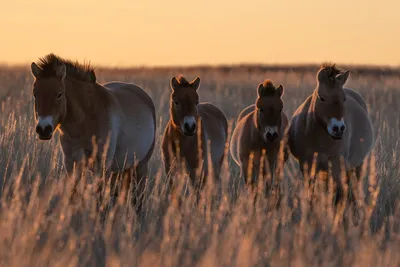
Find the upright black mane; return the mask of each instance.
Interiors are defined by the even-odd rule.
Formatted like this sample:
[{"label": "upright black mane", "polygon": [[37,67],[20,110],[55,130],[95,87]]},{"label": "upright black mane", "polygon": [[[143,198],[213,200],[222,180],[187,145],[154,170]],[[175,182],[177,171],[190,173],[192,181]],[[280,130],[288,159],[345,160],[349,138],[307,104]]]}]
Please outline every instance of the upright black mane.
[{"label": "upright black mane", "polygon": [[182,75],[178,75],[180,76],[176,77],[178,82],[179,82],[180,86],[189,86],[191,85],[189,81]]},{"label": "upright black mane", "polygon": [[78,62],[74,62],[70,60],[64,59],[52,53],[39,59],[37,64],[42,70],[40,76],[43,77],[49,77],[56,76],[56,72],[57,66],[64,64],[66,67],[66,75],[77,80],[95,83],[96,81],[96,76],[94,71],[94,67],[87,63],[82,64]]},{"label": "upright black mane", "polygon": [[260,97],[268,96],[272,96],[275,95],[276,91],[276,89],[274,85],[271,80],[267,79],[263,82],[263,83],[259,85],[259,89],[258,92]]},{"label": "upright black mane", "polygon": [[335,66],[337,65],[333,63],[323,63],[320,68],[318,78],[321,82],[321,79],[327,83],[332,86],[335,84],[337,75],[343,73],[343,71]]}]

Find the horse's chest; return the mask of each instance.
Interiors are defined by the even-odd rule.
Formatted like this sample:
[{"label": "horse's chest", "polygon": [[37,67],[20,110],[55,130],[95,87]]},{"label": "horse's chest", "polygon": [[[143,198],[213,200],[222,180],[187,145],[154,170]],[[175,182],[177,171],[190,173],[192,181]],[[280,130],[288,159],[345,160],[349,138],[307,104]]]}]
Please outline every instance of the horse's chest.
[{"label": "horse's chest", "polygon": [[202,148],[201,144],[199,147],[199,142],[195,138],[193,139],[186,140],[184,139],[179,141],[176,145],[174,151],[176,155],[177,156],[185,162],[189,168],[195,168],[199,165],[199,161],[202,157]]},{"label": "horse's chest", "polygon": [[64,155],[70,158],[75,161],[79,161],[83,158],[87,159],[88,158],[92,156],[93,148],[93,146],[91,142],[86,141],[82,139],[73,140],[66,140],[61,139],[61,145]]}]

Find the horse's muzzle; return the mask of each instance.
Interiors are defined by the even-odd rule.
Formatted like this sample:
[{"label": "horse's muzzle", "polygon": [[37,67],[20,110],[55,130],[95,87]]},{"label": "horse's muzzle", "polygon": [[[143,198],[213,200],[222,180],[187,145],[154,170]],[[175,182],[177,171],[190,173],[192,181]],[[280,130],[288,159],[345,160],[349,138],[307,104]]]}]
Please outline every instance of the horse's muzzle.
[{"label": "horse's muzzle", "polygon": [[270,142],[274,142],[278,137],[278,133],[276,132],[270,133],[272,132],[268,132],[267,134],[266,132],[266,139],[270,141]]},{"label": "horse's muzzle", "polygon": [[51,125],[47,125],[43,127],[39,125],[37,125],[36,128],[36,132],[38,135],[39,139],[43,140],[47,140],[51,139],[53,131],[53,129]]},{"label": "horse's muzzle", "polygon": [[337,140],[338,140],[342,139],[346,130],[346,126],[343,119],[338,120],[334,118],[332,118],[329,123],[327,127],[327,130],[332,139]]},{"label": "horse's muzzle", "polygon": [[184,123],[183,132],[184,134],[188,136],[192,136],[195,135],[196,131],[196,123],[191,123],[193,124],[188,123]]}]

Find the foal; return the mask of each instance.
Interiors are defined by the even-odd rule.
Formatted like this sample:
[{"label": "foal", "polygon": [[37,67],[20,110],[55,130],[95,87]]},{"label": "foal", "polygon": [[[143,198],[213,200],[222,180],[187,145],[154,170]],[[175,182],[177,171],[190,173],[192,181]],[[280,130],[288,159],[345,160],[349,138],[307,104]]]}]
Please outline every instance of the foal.
[{"label": "foal", "polygon": [[[154,150],[156,129],[155,108],[153,101],[145,91],[135,85],[119,82],[114,82],[103,85],[98,84],[93,67],[63,59],[53,54],[49,54],[39,60],[39,63],[31,63],[31,70],[35,80],[33,86],[35,117],[37,121],[36,131],[40,140],[48,140],[52,138],[54,132],[58,130],[66,170],[69,175],[73,173],[74,165],[80,165],[83,159],[87,160],[92,156],[97,163],[102,162],[104,154],[106,172],[122,173],[131,169],[135,175],[135,186],[139,195],[142,195],[147,174],[149,160]],[[99,175],[103,168],[99,164],[92,169]],[[129,187],[130,177],[125,184],[125,193]],[[92,137],[95,137],[97,148],[93,146]]]},{"label": "foal", "polygon": [[304,174],[304,165],[307,164],[310,170],[313,162],[314,154],[317,152],[316,171],[328,171],[329,161],[332,165],[332,175],[338,190],[338,200],[342,194],[343,186],[341,182],[341,159],[343,159],[345,171],[355,171],[359,178],[364,160],[372,149],[375,141],[372,125],[368,113],[367,106],[363,98],[356,92],[350,89],[343,88],[349,76],[349,70],[345,71],[340,70],[334,65],[323,64],[316,76],[317,85],[314,91],[297,110],[293,116],[289,130],[289,136],[288,141],[291,152],[295,158],[299,161],[301,170]]},{"label": "foal", "polygon": [[[195,78],[192,82],[188,82],[184,76],[172,77],[170,84],[172,91],[170,98],[170,119],[165,129],[162,142],[162,156],[166,174],[174,174],[177,170],[177,159],[182,160],[188,170],[192,184],[196,188],[202,188],[204,184],[203,177],[207,177],[210,173],[210,168],[212,167],[216,179],[218,179],[224,157],[224,150],[227,137],[228,125],[227,119],[223,112],[218,108],[210,103],[199,103],[199,96],[197,92],[200,85],[200,77]],[[210,152],[212,166],[208,165],[208,156]],[[210,147],[206,144],[210,140]],[[197,174],[201,175],[199,178]]]},{"label": "foal", "polygon": [[[230,152],[233,159],[240,167],[241,177],[245,179],[246,184],[254,186],[259,175],[260,166],[264,151],[266,152],[265,157],[266,161],[263,164],[262,176],[269,172],[273,178],[277,167],[281,143],[288,121],[287,115],[283,111],[283,99],[284,89],[282,85],[275,87],[270,80],[266,80],[257,87],[258,97],[255,104],[248,107],[241,112],[238,119],[238,123],[233,133],[230,145]],[[287,161],[288,153],[284,148],[283,164]],[[249,161],[251,154],[253,157],[252,167],[249,171]]]}]

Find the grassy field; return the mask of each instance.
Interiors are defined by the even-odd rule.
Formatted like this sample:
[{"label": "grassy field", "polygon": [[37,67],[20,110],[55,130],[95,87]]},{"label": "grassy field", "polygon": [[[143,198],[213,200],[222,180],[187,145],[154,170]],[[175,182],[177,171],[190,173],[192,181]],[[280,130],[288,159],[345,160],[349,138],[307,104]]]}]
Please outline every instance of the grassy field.
[{"label": "grassy field", "polygon": [[366,167],[368,172],[358,186],[358,224],[348,223],[352,214],[347,210],[334,211],[330,203],[332,193],[317,189],[318,201],[310,201],[310,191],[293,159],[288,162],[280,186],[283,194],[280,207],[276,207],[267,199],[261,198],[254,204],[252,196],[247,193],[238,177],[238,169],[229,156],[224,164],[221,182],[222,193],[216,194],[216,186],[208,188],[198,206],[190,196],[180,208],[165,197],[165,177],[163,173],[159,145],[163,130],[169,118],[169,78],[181,72],[191,80],[197,75],[203,79],[199,92],[202,101],[210,101],[219,106],[233,123],[243,108],[255,101],[257,85],[267,77],[285,86],[284,110],[290,117],[296,109],[314,89],[317,67],[310,66],[306,68],[260,68],[238,67],[171,69],[100,69],[96,72],[100,83],[117,80],[135,83],[146,90],[156,104],[158,123],[157,145],[151,161],[151,171],[145,198],[144,211],[137,217],[130,206],[117,205],[109,213],[105,223],[101,224],[95,209],[95,196],[90,177],[79,188],[82,197],[71,203],[67,197],[72,183],[64,178],[57,137],[45,143],[36,137],[31,90],[32,78],[28,68],[0,67],[0,99],[2,97],[0,123],[0,266],[260,266],[400,266],[400,215],[396,208],[400,192],[400,74],[395,71],[366,69],[352,72],[347,86],[356,89],[367,101],[377,137],[376,145]]}]

